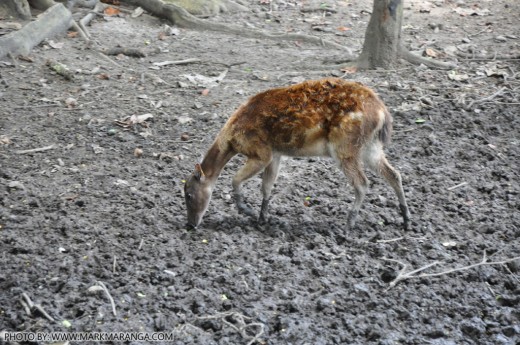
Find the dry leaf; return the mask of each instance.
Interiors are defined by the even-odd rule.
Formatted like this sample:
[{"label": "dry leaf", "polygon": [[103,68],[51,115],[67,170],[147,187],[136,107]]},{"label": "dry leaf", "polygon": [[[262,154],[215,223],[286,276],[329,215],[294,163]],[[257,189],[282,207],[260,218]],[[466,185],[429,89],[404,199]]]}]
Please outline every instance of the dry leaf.
[{"label": "dry leaf", "polygon": [[146,113],[148,114],[137,115],[133,115],[125,118],[121,120],[115,120],[114,122],[118,125],[124,128],[128,128],[133,126],[137,124],[139,124],[144,127],[148,127],[147,120],[153,118],[152,114]]},{"label": "dry leaf", "polygon": [[341,69],[341,71],[348,74],[352,74],[357,72],[357,67],[353,66],[351,67],[346,67]]},{"label": "dry leaf", "polygon": [[0,136],[0,145],[8,145],[12,143],[12,142],[9,137],[5,136]]},{"label": "dry leaf", "polygon": [[30,56],[19,55],[18,58],[20,60],[28,62],[34,62],[33,58],[29,57]]},{"label": "dry leaf", "polygon": [[463,81],[468,79],[470,77],[466,74],[459,74],[455,71],[453,70],[448,73],[448,77],[450,80],[459,81]]},{"label": "dry leaf", "polygon": [[108,16],[112,16],[117,15],[120,13],[120,10],[116,8],[112,7],[108,7],[104,10],[104,14]]},{"label": "dry leaf", "polygon": [[132,12],[131,17],[134,18],[138,17],[144,13],[144,10],[140,7],[138,7]]},{"label": "dry leaf", "polygon": [[63,42],[54,42],[53,40],[49,40],[48,42],[49,46],[53,48],[54,49],[59,49],[63,48],[64,44]]},{"label": "dry leaf", "polygon": [[66,106],[70,109],[71,108],[73,108],[77,106],[77,100],[71,97],[70,97],[65,100],[65,102]]},{"label": "dry leaf", "polygon": [[210,90],[206,88],[207,89],[205,89],[201,91],[201,95],[206,96],[209,94]]},{"label": "dry leaf", "polygon": [[107,74],[105,73],[101,73],[96,76],[98,79],[105,80],[109,80],[110,78],[111,77]]},{"label": "dry leaf", "polygon": [[78,32],[76,31],[70,31],[67,33],[67,37],[70,38],[76,38],[78,36]]},{"label": "dry leaf", "polygon": [[341,26],[336,29],[343,32],[351,30],[351,28],[343,26]]},{"label": "dry leaf", "polygon": [[191,117],[187,116],[180,116],[176,118],[180,124],[185,124],[189,122],[193,121],[193,119]]},{"label": "dry leaf", "polygon": [[438,54],[434,49],[430,48],[426,48],[424,52],[425,55],[433,58],[437,58],[438,56]]}]

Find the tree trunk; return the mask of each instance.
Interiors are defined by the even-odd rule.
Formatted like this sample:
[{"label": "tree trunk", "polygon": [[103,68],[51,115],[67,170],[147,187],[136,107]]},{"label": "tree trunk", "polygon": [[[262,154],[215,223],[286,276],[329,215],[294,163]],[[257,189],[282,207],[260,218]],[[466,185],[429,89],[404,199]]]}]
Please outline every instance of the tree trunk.
[{"label": "tree trunk", "polygon": [[18,17],[24,20],[32,19],[31,18],[31,14],[29,5],[27,1],[28,0],[5,0],[4,4],[5,4],[10,14],[14,16],[14,17]]},{"label": "tree trunk", "polygon": [[363,49],[358,61],[358,67],[363,68],[373,69],[377,67],[388,68],[396,62],[399,54],[401,30],[403,11],[403,4],[401,0],[374,0],[372,13],[365,35]]}]

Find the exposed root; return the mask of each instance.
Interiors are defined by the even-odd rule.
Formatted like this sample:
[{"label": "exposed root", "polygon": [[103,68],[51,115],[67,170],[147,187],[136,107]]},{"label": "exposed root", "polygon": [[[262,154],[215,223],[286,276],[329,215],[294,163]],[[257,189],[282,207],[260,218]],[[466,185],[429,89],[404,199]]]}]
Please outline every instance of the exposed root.
[{"label": "exposed root", "polygon": [[20,30],[9,34],[4,37],[0,37],[0,58],[6,57],[9,53],[15,56],[21,54],[26,55],[36,46],[45,39],[53,36],[61,32],[64,32],[71,27],[73,21],[71,12],[60,3],[51,7],[41,14],[38,20],[28,23]]},{"label": "exposed root", "polygon": [[399,57],[413,64],[418,65],[423,64],[430,68],[447,69],[452,69],[456,67],[454,64],[430,59],[416,55],[405,49],[402,46],[399,51]]},{"label": "exposed root", "polygon": [[341,45],[332,41],[326,40],[319,37],[301,34],[287,33],[271,33],[259,30],[246,29],[246,28],[207,21],[194,16],[181,7],[171,4],[166,4],[159,0],[124,0],[124,2],[141,7],[155,16],[167,19],[174,24],[181,27],[198,30],[202,30],[215,31],[238,35],[244,37],[262,39],[268,39],[280,41],[296,41],[309,43],[336,49],[346,50],[351,53],[349,48]]}]

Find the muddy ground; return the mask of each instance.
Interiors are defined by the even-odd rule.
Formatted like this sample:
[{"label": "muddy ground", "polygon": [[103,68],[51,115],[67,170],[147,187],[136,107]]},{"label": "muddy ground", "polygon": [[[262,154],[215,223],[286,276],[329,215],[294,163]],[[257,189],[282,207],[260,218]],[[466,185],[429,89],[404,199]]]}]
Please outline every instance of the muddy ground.
[{"label": "muddy ground", "polygon": [[[27,59],[6,60],[0,64],[0,331],[55,332],[96,332],[106,331],[173,332],[176,344],[520,344],[520,260],[500,264],[520,255],[519,173],[520,169],[520,75],[519,70],[520,2],[458,1],[406,2],[402,42],[410,50],[427,53],[458,64],[458,68],[442,71],[402,63],[392,70],[345,73],[329,66],[344,60],[346,53],[301,42],[243,38],[232,35],[175,28],[173,36],[160,35],[165,23],[149,15],[98,17],[89,29],[96,43],[89,47],[81,38],[59,37],[36,48]],[[395,133],[386,153],[401,173],[413,220],[411,231],[404,232],[394,192],[379,178],[370,174],[371,187],[355,230],[345,231],[347,210],[353,199],[353,190],[331,160],[322,158],[286,159],[275,189],[270,223],[261,227],[237,212],[230,198],[230,179],[243,160],[236,158],[228,164],[219,180],[206,217],[198,230],[187,230],[182,185],[231,112],[250,96],[266,88],[332,75],[363,82],[377,90],[393,114]],[[359,53],[372,2],[308,1],[272,1],[272,5],[254,0],[248,13],[223,14],[209,20],[274,31],[303,32],[335,41]],[[108,60],[96,50],[118,46],[144,50],[146,57],[111,56]],[[247,200],[258,209],[260,204],[259,177],[246,184]],[[405,279],[392,284],[397,275],[437,262],[420,273],[443,273],[436,276]],[[51,59],[67,65],[75,77],[70,81],[50,70],[45,61]],[[143,123],[122,127],[114,121],[145,114],[154,115]],[[175,61],[193,58],[200,61],[179,65],[155,66],[156,62]],[[49,315],[23,306],[24,294]],[[104,285],[114,301],[115,316],[110,301],[99,285]],[[480,263],[485,254],[489,264],[466,267]],[[222,78],[213,84],[207,78]]]}]

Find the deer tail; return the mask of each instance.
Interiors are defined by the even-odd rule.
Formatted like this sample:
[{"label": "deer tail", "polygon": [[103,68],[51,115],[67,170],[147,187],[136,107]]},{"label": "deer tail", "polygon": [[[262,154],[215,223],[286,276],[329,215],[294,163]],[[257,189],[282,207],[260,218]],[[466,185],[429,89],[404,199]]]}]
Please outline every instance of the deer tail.
[{"label": "deer tail", "polygon": [[390,143],[393,128],[392,123],[392,117],[388,110],[384,108],[384,116],[382,116],[382,119],[383,123],[379,131],[379,139],[383,145],[386,145]]}]

